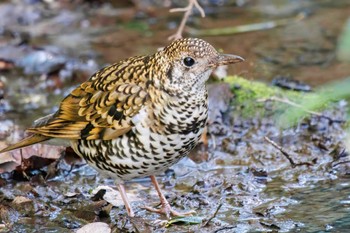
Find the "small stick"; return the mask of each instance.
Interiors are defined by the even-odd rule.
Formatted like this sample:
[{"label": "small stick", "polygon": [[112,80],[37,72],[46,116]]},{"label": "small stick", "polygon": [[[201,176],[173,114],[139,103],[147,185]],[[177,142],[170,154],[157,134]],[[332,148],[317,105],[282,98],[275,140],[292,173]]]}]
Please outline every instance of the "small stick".
[{"label": "small stick", "polygon": [[213,215],[213,216],[210,217],[203,226],[204,227],[206,227],[212,219],[214,219],[219,211],[223,204],[221,203],[220,203],[217,208]]},{"label": "small stick", "polygon": [[317,116],[321,118],[324,118],[330,121],[330,122],[339,123],[345,123],[345,121],[344,120],[334,119],[325,115],[315,111],[309,110],[305,108],[301,105],[294,102],[286,98],[280,98],[275,96],[271,96],[273,97],[258,100],[258,102],[274,101],[283,103],[299,108],[308,113],[312,115]]},{"label": "small stick", "polygon": [[290,163],[293,169],[294,168],[297,166],[301,166],[304,165],[311,166],[312,164],[307,162],[299,163],[295,163],[288,152],[282,147],[280,146],[275,142],[266,136],[263,138],[274,147],[280,151],[288,160]]},{"label": "small stick", "polygon": [[182,34],[186,23],[192,11],[193,7],[197,8],[200,13],[202,17],[205,17],[205,13],[203,9],[196,0],[189,0],[189,3],[187,7],[182,8],[178,8],[170,9],[170,12],[185,12],[181,22],[176,33],[168,37],[168,40],[174,40],[182,38]]},{"label": "small stick", "polygon": [[332,165],[334,167],[335,167],[342,164],[350,163],[350,160],[345,160],[347,161],[342,161]]},{"label": "small stick", "polygon": [[299,14],[294,18],[281,19],[272,21],[263,22],[237,26],[220,28],[204,29],[200,29],[188,28],[187,32],[191,35],[194,36],[211,36],[230,35],[255,31],[271,29],[274,28],[287,25],[294,22],[297,22],[305,18],[305,14],[301,13],[302,14]]},{"label": "small stick", "polygon": [[21,161],[21,168],[23,177],[27,179],[29,182],[30,178],[26,173],[25,171],[27,167],[27,165],[26,163],[28,163],[24,160],[23,156],[23,152],[21,147],[20,151]]}]

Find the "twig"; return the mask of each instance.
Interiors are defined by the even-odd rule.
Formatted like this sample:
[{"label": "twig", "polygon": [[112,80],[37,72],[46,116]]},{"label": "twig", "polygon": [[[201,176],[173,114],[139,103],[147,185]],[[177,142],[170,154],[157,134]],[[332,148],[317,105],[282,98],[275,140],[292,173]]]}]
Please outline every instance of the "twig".
[{"label": "twig", "polygon": [[238,227],[236,226],[238,225],[234,225],[232,226],[226,226],[221,228],[214,231],[214,233],[217,233],[221,231],[230,230]]},{"label": "twig", "polygon": [[232,27],[219,28],[205,29],[200,29],[188,28],[187,32],[191,35],[194,36],[211,36],[230,35],[249,32],[262,30],[266,30],[282,26],[288,25],[294,22],[297,22],[305,18],[305,14],[302,13],[297,15],[297,16],[293,18],[281,19],[277,20],[258,23],[249,24],[245,25],[241,25]]},{"label": "twig", "polygon": [[288,160],[293,168],[297,167],[295,166],[300,166],[304,165],[311,166],[312,164],[307,162],[299,163],[295,163],[288,152],[282,147],[280,146],[275,142],[266,136],[263,138],[274,147],[280,151]]},{"label": "twig", "polygon": [[213,216],[210,217],[203,226],[204,227],[206,227],[212,219],[214,219],[219,211],[223,204],[221,203],[220,203],[217,208],[213,215]]},{"label": "twig", "polygon": [[21,163],[21,168],[23,177],[27,179],[29,182],[30,178],[27,174],[25,170],[28,168],[26,163],[27,163],[25,159],[24,161],[22,148],[20,149]]},{"label": "twig", "polygon": [[281,153],[288,159],[294,169],[295,165],[296,166],[295,162],[294,162],[289,154],[285,149],[278,145],[277,144],[277,143],[273,141],[269,138],[266,136],[263,138],[274,147],[279,150],[280,150]]},{"label": "twig", "polygon": [[187,7],[181,8],[176,8],[170,9],[170,12],[185,12],[181,22],[176,33],[168,37],[168,40],[174,40],[182,38],[182,34],[186,23],[189,17],[192,12],[193,7],[197,8],[201,15],[201,17],[205,17],[205,13],[203,9],[196,0],[189,0],[189,3]]},{"label": "twig", "polygon": [[290,99],[275,97],[277,96],[273,96],[266,99],[262,99],[257,101],[265,102],[268,101],[275,101],[284,103],[301,109],[310,114],[318,116],[322,116],[322,114],[318,112],[306,109],[301,105],[298,104],[294,102],[289,100]]},{"label": "twig", "polygon": [[281,98],[274,96],[267,98],[258,100],[258,102],[274,101],[284,103],[290,105],[294,107],[299,108],[308,113],[312,115],[317,116],[321,118],[324,118],[328,120],[333,123],[345,123],[345,120],[335,119],[334,119],[323,114],[315,111],[309,110],[305,108],[301,105],[294,102],[286,98]]},{"label": "twig", "polygon": [[350,160],[345,160],[347,161],[343,161],[333,164],[332,166],[333,168],[339,165],[346,164],[346,163],[350,163]]}]

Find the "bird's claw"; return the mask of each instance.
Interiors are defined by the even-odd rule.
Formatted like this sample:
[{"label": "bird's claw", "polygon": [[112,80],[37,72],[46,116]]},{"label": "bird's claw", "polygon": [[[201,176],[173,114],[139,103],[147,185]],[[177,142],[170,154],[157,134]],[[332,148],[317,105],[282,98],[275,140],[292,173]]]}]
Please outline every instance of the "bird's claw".
[{"label": "bird's claw", "polygon": [[152,212],[164,215],[169,219],[171,218],[169,217],[182,217],[191,216],[197,213],[195,212],[197,211],[191,210],[187,212],[179,212],[174,210],[169,206],[163,206],[159,209],[147,206],[142,207],[142,209],[144,209],[150,212]]}]

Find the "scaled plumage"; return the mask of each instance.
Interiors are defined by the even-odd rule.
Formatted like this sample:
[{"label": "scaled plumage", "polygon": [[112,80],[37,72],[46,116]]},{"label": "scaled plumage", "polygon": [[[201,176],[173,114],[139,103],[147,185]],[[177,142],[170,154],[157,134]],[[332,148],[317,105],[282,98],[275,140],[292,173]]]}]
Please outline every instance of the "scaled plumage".
[{"label": "scaled plumage", "polygon": [[[219,54],[210,44],[200,39],[188,38],[175,41],[161,51],[149,56],[140,56],[127,59],[102,69],[94,74],[91,78],[72,91],[61,103],[58,112],[44,118],[27,130],[33,135],[10,147],[3,149],[0,153],[6,151],[57,138],[68,141],[76,153],[86,159],[88,163],[100,171],[115,178],[117,184],[121,184],[126,180],[138,177],[152,175],[152,182],[156,182],[153,175],[163,172],[170,166],[189,153],[196,145],[206,124],[208,110],[205,83],[214,68],[221,65],[239,62],[244,60],[238,56]],[[161,197],[163,207],[167,205]],[[129,215],[133,215],[130,208]],[[124,200],[128,208],[127,200]]]}]

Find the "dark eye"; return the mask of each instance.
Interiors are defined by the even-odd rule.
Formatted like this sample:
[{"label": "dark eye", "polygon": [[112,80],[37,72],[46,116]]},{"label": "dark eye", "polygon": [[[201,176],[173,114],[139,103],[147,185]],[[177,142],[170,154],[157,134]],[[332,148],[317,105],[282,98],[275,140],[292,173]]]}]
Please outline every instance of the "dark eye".
[{"label": "dark eye", "polygon": [[184,57],[183,63],[188,67],[190,67],[194,65],[195,61],[194,59],[190,57],[186,57],[185,59]]}]

